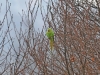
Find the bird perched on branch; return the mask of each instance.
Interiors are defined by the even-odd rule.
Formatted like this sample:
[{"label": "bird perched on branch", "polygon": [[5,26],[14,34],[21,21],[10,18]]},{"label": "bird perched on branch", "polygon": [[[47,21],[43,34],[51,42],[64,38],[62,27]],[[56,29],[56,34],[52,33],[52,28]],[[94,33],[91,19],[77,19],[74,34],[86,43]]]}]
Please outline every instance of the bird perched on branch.
[{"label": "bird perched on branch", "polygon": [[54,31],[50,28],[48,28],[46,34],[47,38],[48,37],[50,45],[50,49],[52,50],[54,46]]}]

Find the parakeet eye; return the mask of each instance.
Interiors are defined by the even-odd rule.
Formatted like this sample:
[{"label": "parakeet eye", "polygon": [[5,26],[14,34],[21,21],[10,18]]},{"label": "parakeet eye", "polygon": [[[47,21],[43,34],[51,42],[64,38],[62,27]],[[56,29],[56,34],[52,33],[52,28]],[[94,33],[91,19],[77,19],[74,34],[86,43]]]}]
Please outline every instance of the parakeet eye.
[{"label": "parakeet eye", "polygon": [[50,32],[50,30],[47,31]]}]

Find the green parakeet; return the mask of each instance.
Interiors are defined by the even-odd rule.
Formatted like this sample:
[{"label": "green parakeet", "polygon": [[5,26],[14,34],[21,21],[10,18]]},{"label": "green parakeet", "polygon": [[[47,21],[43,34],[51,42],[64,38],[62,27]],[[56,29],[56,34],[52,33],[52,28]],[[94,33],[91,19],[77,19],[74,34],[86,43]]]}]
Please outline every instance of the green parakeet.
[{"label": "green parakeet", "polygon": [[50,28],[48,28],[46,34],[49,40],[50,46],[51,51],[52,50],[54,45],[54,31]]}]

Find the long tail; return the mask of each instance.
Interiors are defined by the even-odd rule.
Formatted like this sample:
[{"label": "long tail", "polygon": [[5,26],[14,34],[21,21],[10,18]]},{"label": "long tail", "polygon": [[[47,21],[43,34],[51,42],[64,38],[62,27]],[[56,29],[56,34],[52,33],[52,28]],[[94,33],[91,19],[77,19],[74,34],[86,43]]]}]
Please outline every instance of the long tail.
[{"label": "long tail", "polygon": [[50,40],[50,49],[53,50],[54,46],[54,41],[52,40]]}]

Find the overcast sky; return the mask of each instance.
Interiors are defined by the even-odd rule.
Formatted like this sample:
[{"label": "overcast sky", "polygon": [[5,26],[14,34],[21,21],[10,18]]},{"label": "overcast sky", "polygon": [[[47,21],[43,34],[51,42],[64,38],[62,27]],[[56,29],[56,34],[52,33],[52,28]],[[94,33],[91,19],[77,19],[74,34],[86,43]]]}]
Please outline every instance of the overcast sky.
[{"label": "overcast sky", "polygon": [[[15,22],[18,27],[21,21],[21,18],[19,14],[18,13],[22,14],[20,13],[22,13],[22,8],[25,12],[27,9],[26,8],[25,1],[28,5],[28,1],[30,0],[8,0],[11,4],[11,11],[13,15],[14,19]],[[0,3],[2,3],[2,5],[0,13],[1,15],[0,14],[1,17],[0,18],[1,22],[6,12],[5,9],[6,11],[6,0],[0,0]],[[36,22],[35,25],[36,23],[35,27],[37,28],[41,28],[43,25],[42,19],[40,15],[40,13],[38,13]],[[35,0],[32,1],[35,2]],[[33,5],[34,7],[34,2]]]},{"label": "overcast sky", "polygon": [[[11,9],[10,7],[11,12],[13,15],[13,19],[17,28],[18,29],[19,29],[21,20],[21,18],[19,14],[19,12],[22,16],[22,9],[25,11],[27,11],[25,3],[26,1],[27,5],[29,0],[8,0],[9,2],[10,4],[11,2]],[[2,23],[5,14],[6,12],[6,0],[0,0],[0,6],[2,2],[2,5],[0,9],[0,20]],[[43,24],[42,18],[40,12],[38,12],[37,18],[35,24],[36,31],[37,29],[38,31],[38,27],[41,31]],[[10,30],[11,29],[12,29],[11,34],[12,38],[13,36],[14,43],[17,49],[18,47],[18,43],[15,37],[16,37],[15,34],[13,25],[11,24]],[[2,39],[3,36],[4,37],[5,32],[7,29],[7,23],[5,19],[2,30],[3,32],[0,31],[0,35],[2,32],[3,34],[2,36],[1,38],[0,36],[0,41],[1,43]],[[6,50],[9,48],[10,48],[8,43],[4,48],[4,50],[8,51]],[[8,12],[7,16],[8,14],[8,20],[10,23],[10,17]],[[34,7],[34,2],[33,5]],[[36,0],[32,0],[34,1]],[[45,5],[44,3],[43,5]]]}]

